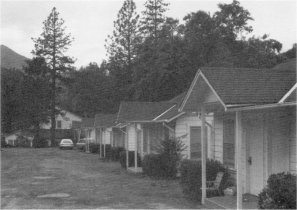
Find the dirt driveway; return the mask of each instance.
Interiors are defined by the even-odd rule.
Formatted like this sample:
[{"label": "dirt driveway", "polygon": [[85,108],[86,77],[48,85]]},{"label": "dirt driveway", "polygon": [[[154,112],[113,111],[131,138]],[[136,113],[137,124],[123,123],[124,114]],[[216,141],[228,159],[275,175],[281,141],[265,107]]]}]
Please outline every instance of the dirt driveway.
[{"label": "dirt driveway", "polygon": [[53,208],[57,209],[64,208],[110,208],[133,209],[142,208],[163,209],[200,208],[201,206],[196,203],[192,203],[184,198],[179,185],[178,181],[155,180],[139,175],[132,174],[121,168],[118,162],[101,162],[96,154],[89,154],[77,151],[62,151],[56,148],[42,149],[12,148],[1,150],[1,208],[39,208]]}]

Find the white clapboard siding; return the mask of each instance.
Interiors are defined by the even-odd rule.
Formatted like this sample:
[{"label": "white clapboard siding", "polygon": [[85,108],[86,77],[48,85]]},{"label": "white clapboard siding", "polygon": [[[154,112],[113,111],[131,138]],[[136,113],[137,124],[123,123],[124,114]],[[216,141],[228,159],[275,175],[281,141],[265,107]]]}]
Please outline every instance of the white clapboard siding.
[{"label": "white clapboard siding", "polygon": [[214,150],[214,156],[215,160],[217,160],[221,162],[223,162],[223,117],[220,115],[214,115]]},{"label": "white clapboard siding", "polygon": [[279,113],[275,113],[274,115],[270,115],[271,117],[269,121],[271,122],[270,125],[271,126],[270,130],[271,134],[270,134],[272,142],[272,168],[271,172],[273,173],[277,173],[287,171],[289,171],[289,157],[290,151],[289,146],[290,138],[289,133],[290,127],[287,116],[283,116]]},{"label": "white clapboard siding", "polygon": [[110,132],[109,132],[106,130],[104,130],[103,133],[103,143],[106,144],[110,144]]},{"label": "white clapboard siding", "polygon": [[296,169],[297,165],[296,158],[296,116],[294,115],[292,116],[291,117],[291,127],[290,144],[290,172],[296,174]]},{"label": "white clapboard siding", "polygon": [[136,130],[134,125],[133,124],[128,126],[127,125],[128,139],[128,150],[130,151],[134,151],[135,149],[136,134]]},{"label": "white clapboard siding", "polygon": [[[198,117],[197,114],[188,114],[178,118],[176,122],[175,133],[177,138],[180,138],[186,147],[186,149],[182,152],[183,158],[190,158],[190,131],[191,127],[194,127],[201,126],[201,121]],[[206,121],[210,124],[212,124],[212,117],[206,117]],[[207,136],[208,137],[210,136],[211,129],[207,128],[208,133]],[[209,144],[212,148],[212,144],[213,143],[209,142],[208,146]],[[214,153],[210,152],[209,151],[209,156],[210,156]],[[208,138],[207,138],[209,141],[211,140]]]}]

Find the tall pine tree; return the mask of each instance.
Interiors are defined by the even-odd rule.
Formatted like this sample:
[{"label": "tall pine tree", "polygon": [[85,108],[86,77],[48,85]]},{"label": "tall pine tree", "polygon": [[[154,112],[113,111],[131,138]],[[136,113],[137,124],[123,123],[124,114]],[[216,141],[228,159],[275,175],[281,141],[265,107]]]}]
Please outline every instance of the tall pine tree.
[{"label": "tall pine tree", "polygon": [[55,132],[56,122],[55,118],[56,114],[56,107],[57,81],[58,79],[62,80],[66,72],[71,70],[72,68],[71,64],[73,64],[74,60],[64,54],[67,51],[73,40],[70,34],[65,33],[66,28],[64,25],[64,20],[60,18],[58,13],[55,7],[54,7],[51,12],[47,19],[43,23],[43,31],[39,38],[33,39],[35,46],[35,50],[32,51],[33,54],[38,57],[43,57],[49,69],[51,77],[51,137],[52,145],[54,145],[55,137]]},{"label": "tall pine tree", "polygon": [[147,0],[145,3],[145,11],[142,12],[143,17],[141,21],[141,29],[140,27],[142,34],[146,37],[151,37],[155,42],[158,38],[162,29],[162,24],[165,22],[166,18],[163,14],[167,11],[167,7],[169,4],[164,2],[164,0]]},{"label": "tall pine tree", "polygon": [[137,48],[141,40],[139,34],[138,28],[139,16],[136,12],[136,6],[133,0],[126,0],[118,13],[116,22],[114,20],[114,26],[113,35],[107,37],[105,48],[106,47],[109,58],[109,62],[110,72],[114,79],[115,89],[117,90],[114,94],[119,97],[124,96],[128,96],[122,99],[128,99],[131,94],[132,72],[133,59],[137,56]]}]

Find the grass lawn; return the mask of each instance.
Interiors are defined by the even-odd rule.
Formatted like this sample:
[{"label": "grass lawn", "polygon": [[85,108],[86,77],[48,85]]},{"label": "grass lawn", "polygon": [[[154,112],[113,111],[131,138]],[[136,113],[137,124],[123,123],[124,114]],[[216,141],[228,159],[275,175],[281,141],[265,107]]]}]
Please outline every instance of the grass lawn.
[{"label": "grass lawn", "polygon": [[[202,208],[199,204],[186,200],[183,196],[178,181],[156,180],[140,175],[132,174],[121,168],[119,163],[115,162],[104,162],[100,161],[98,155],[85,153],[74,150],[60,150],[57,148],[35,149],[23,148],[5,148],[1,150],[1,208],[53,208],[57,209],[62,208],[122,208],[163,209]],[[43,195],[59,193],[63,197],[42,198]]]}]

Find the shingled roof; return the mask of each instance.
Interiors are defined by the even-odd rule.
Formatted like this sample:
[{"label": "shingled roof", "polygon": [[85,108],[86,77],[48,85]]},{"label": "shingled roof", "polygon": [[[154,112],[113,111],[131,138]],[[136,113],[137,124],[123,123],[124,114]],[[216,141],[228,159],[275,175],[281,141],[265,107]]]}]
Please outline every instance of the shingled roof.
[{"label": "shingled roof", "polygon": [[147,122],[152,121],[157,117],[163,113],[176,105],[175,103],[167,102],[121,102],[117,119],[117,123],[134,122]]},{"label": "shingled roof", "polygon": [[115,126],[116,118],[117,118],[117,114],[96,114],[95,117],[95,127],[106,127],[104,128]]},{"label": "shingled roof", "polygon": [[293,87],[296,82],[296,71],[285,69],[257,69],[235,68],[203,68],[199,71],[201,71],[218,95],[226,105],[252,104],[256,105],[261,104],[272,103],[276,103]]},{"label": "shingled roof", "polygon": [[156,119],[157,120],[161,121],[165,121],[167,122],[176,117],[183,114],[183,113],[178,110],[183,100],[186,95],[187,92],[186,91],[180,94],[168,101],[168,102],[177,104],[176,105],[176,106],[166,112]]},{"label": "shingled roof", "polygon": [[86,128],[94,127],[94,118],[83,118],[81,123],[81,127]]}]

